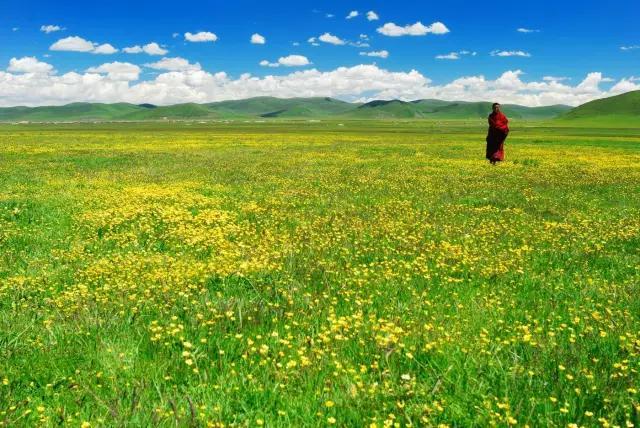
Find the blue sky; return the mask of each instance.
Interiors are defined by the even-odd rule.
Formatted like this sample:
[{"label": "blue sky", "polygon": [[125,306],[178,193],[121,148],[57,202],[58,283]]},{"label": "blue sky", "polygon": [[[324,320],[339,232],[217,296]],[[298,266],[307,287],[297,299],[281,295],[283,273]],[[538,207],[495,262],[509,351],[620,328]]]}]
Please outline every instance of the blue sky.
[{"label": "blue sky", "polygon": [[[488,80],[497,79],[507,71],[517,71],[520,80],[527,82],[544,82],[545,76],[563,77],[564,84],[575,87],[590,73],[601,73],[599,91],[604,93],[622,79],[628,79],[625,88],[633,89],[640,70],[640,1],[608,1],[466,2],[451,0],[443,2],[385,1],[283,1],[277,2],[223,1],[197,2],[155,1],[110,1],[96,6],[80,1],[26,1],[21,2],[5,1],[0,3],[0,70],[5,69],[12,59],[33,57],[54,67],[57,77],[72,71],[80,73],[107,63],[127,63],[140,67],[138,79],[128,81],[130,86],[155,79],[167,70],[145,66],[164,57],[185,59],[208,73],[226,72],[229,79],[236,79],[246,72],[258,77],[288,75],[297,71],[313,69],[323,72],[369,64],[389,72],[406,73],[416,70],[433,86],[442,86],[464,76],[482,76]],[[101,55],[85,52],[50,50],[53,43],[68,37],[78,37],[99,45],[107,43],[119,51],[113,54]],[[442,34],[391,37],[378,30],[390,22],[402,27],[418,22],[425,25],[441,22],[448,31]],[[279,58],[294,55],[304,56],[312,64],[293,67],[267,67],[259,65],[263,59],[274,64]],[[164,55],[131,54],[122,52],[124,47],[143,46],[153,41],[169,52]],[[185,40],[185,33],[215,33],[217,41],[195,43]],[[307,41],[328,32],[346,44],[340,45],[316,41],[317,47]],[[266,44],[253,44],[248,41],[254,32],[266,37]],[[381,91],[379,87],[354,93],[352,99]],[[47,33],[40,30],[43,25],[59,26],[61,30]],[[360,53],[388,52],[387,58],[365,56]],[[437,55],[445,55],[458,52],[457,59],[437,59]],[[368,11],[374,11],[379,20],[367,20]],[[345,17],[355,10],[360,14],[350,20]],[[535,31],[519,32],[519,28]],[[474,54],[459,54],[463,50]]]}]

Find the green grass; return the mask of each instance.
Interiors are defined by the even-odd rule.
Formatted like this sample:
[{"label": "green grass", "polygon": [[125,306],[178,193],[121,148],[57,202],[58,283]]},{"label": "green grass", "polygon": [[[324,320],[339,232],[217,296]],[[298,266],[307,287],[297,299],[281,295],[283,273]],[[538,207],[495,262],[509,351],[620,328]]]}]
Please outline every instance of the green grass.
[{"label": "green grass", "polygon": [[640,139],[637,129],[563,126],[514,120],[505,163],[492,168],[484,159],[484,121],[331,121],[232,123],[4,125],[0,127],[0,375],[0,425],[7,426],[215,426],[356,426],[383,425],[448,426],[566,426],[639,425],[640,341]]}]

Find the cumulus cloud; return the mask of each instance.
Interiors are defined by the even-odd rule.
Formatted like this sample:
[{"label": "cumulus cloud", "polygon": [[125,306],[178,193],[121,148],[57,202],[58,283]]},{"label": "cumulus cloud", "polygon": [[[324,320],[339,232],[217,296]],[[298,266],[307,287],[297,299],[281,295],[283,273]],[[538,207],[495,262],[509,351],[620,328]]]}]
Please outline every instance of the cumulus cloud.
[{"label": "cumulus cloud", "polygon": [[34,57],[24,57],[19,59],[14,57],[10,60],[8,69],[6,70],[12,73],[24,73],[47,74],[51,73],[54,69],[52,65],[38,60]]},{"label": "cumulus cloud", "polygon": [[97,54],[113,54],[119,51],[118,50],[110,44],[106,43],[95,47],[92,53]]},{"label": "cumulus cloud", "polygon": [[455,52],[451,52],[447,54],[443,54],[437,55],[435,57],[436,59],[445,60],[459,60],[461,57],[466,55],[475,56],[477,55],[477,52],[473,52],[466,50],[463,50]]},{"label": "cumulus cloud", "polygon": [[211,32],[202,31],[194,34],[189,32],[184,34],[185,40],[192,42],[214,42],[218,40],[217,35]]},{"label": "cumulus cloud", "polygon": [[361,52],[360,53],[361,56],[376,57],[382,58],[384,59],[388,58],[389,54],[390,53],[386,50],[381,50],[381,51]]},{"label": "cumulus cloud", "polygon": [[165,57],[160,60],[154,63],[144,64],[148,67],[159,70],[176,71],[196,71],[202,69],[199,63],[192,64],[186,59],[179,57]]},{"label": "cumulus cloud", "polygon": [[522,28],[519,28],[515,31],[522,33],[533,33],[540,32],[540,30],[536,29],[532,29],[524,28],[520,27]]},{"label": "cumulus cloud", "polygon": [[353,11],[351,11],[346,17],[346,19],[351,19],[355,18],[359,16],[359,12],[355,10]]},{"label": "cumulus cloud", "polygon": [[143,52],[149,55],[166,55],[169,51],[163,48],[156,42],[152,42],[142,46],[138,45],[123,48],[122,51],[126,53],[132,54],[143,53]]},{"label": "cumulus cloud", "polygon": [[521,57],[531,57],[531,54],[527,52],[521,51],[523,50],[511,51],[495,50],[490,53],[491,56],[506,57],[510,57],[514,56]]},{"label": "cumulus cloud", "polygon": [[[346,42],[338,37],[327,32],[318,37],[318,40],[325,43],[336,45],[344,45],[347,43]],[[313,38],[314,40],[315,42],[315,38]]]},{"label": "cumulus cloud", "polygon": [[370,12],[367,12],[367,19],[370,21],[374,21],[379,20],[379,17],[376,12],[372,11],[368,11]]},{"label": "cumulus cloud", "polygon": [[265,37],[257,33],[256,33],[252,35],[250,41],[253,44],[258,44],[263,45],[267,42],[266,41]]},{"label": "cumulus cloud", "polygon": [[48,34],[54,32],[56,32],[64,30],[65,29],[57,25],[43,25],[40,27],[40,31],[41,31]]},{"label": "cumulus cloud", "polygon": [[133,81],[138,80],[141,70],[138,66],[130,63],[122,62],[112,62],[103,64],[97,67],[92,67],[86,70],[89,73],[105,74],[110,79],[114,81]]},{"label": "cumulus cloud", "polygon": [[550,76],[544,76],[543,79],[543,81],[548,82],[559,82],[569,80],[571,79],[568,77]]},{"label": "cumulus cloud", "polygon": [[449,30],[446,25],[440,22],[435,22],[428,26],[423,25],[420,21],[411,25],[399,26],[392,22],[390,22],[377,29],[377,32],[386,36],[396,37],[405,36],[423,36],[430,33],[432,34],[439,35],[445,34],[449,32]]},{"label": "cumulus cloud", "polygon": [[51,45],[49,49],[53,51],[61,51],[84,52],[98,54],[112,54],[119,51],[109,43],[101,44],[89,41],[77,36],[71,36],[59,40]]},{"label": "cumulus cloud", "polygon": [[282,65],[290,67],[295,66],[305,66],[311,64],[307,57],[300,55],[291,55],[279,58],[278,62]]},{"label": "cumulus cloud", "polygon": [[[299,97],[328,96],[353,101],[366,101],[374,99],[393,99],[412,100],[428,98],[449,100],[480,101],[494,101],[534,106],[557,104],[577,105],[592,100],[640,88],[634,77],[628,77],[620,80],[607,90],[601,88],[606,79],[600,72],[589,73],[579,84],[573,86],[557,81],[524,81],[524,71],[509,69],[493,80],[481,75],[464,76],[443,84],[434,85],[430,79],[417,71],[393,72],[374,65],[360,65],[324,71],[313,69],[302,70],[283,75],[270,75],[259,77],[246,74],[233,78],[223,72],[210,73],[186,61],[171,65],[166,60],[157,69],[166,70],[151,80],[127,80],[136,77],[135,65],[123,63],[104,64],[82,74],[74,72],[58,75],[54,72],[30,73],[14,71],[0,72],[0,105],[58,105],[76,101],[150,103],[161,105],[188,102],[202,103],[230,99],[241,99],[256,96]],[[28,66],[15,66],[26,71]],[[43,71],[48,68],[39,66]]]},{"label": "cumulus cloud", "polygon": [[290,55],[285,57],[280,57],[277,62],[270,62],[266,60],[262,60],[260,63],[261,66],[274,68],[279,66],[294,67],[304,66],[312,64],[307,57],[300,55]]},{"label": "cumulus cloud", "polygon": [[50,46],[50,50],[55,51],[63,51],[86,52],[90,52],[94,50],[94,43],[77,36],[71,36],[59,40]]}]

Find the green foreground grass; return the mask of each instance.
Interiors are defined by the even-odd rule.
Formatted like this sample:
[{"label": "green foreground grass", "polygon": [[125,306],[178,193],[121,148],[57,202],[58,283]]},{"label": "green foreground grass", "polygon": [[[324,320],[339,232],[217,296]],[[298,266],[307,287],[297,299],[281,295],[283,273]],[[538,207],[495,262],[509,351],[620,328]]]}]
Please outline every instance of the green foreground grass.
[{"label": "green foreground grass", "polygon": [[507,144],[507,162],[493,168],[483,161],[484,124],[461,122],[371,122],[8,126],[0,126],[0,426],[421,426],[640,426],[640,138],[636,129],[554,127],[516,122]]}]

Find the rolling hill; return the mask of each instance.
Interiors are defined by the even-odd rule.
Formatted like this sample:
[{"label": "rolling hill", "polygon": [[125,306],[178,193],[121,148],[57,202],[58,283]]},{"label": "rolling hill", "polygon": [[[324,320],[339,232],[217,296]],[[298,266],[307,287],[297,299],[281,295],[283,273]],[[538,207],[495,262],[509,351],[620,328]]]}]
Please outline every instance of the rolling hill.
[{"label": "rolling hill", "polygon": [[[189,103],[166,106],[157,106],[150,104],[137,105],[124,103],[111,104],[93,103],[75,103],[62,106],[34,107],[18,107],[0,108],[0,121],[7,122],[29,121],[35,122],[88,121],[196,120],[277,118],[290,119],[338,118],[351,119],[484,119],[491,110],[491,102],[453,102],[429,99],[419,100],[409,102],[397,100],[386,101],[382,100],[372,101],[365,104],[348,102],[326,97],[281,99],[273,97],[257,97],[241,100],[234,100],[200,104]],[[516,105],[503,105],[503,109],[509,117],[517,119],[550,119],[568,111],[571,107],[559,105],[534,108]]]},{"label": "rolling hill", "polygon": [[582,124],[586,123],[601,124],[608,124],[618,126],[640,126],[640,91],[633,91],[622,94],[592,101],[579,106],[557,117],[556,122],[568,124]]},{"label": "rolling hill", "polygon": [[[346,116],[365,119],[407,118],[440,119],[463,119],[486,118],[491,109],[492,103],[488,102],[449,102],[438,100],[420,100],[409,102],[395,100],[391,101],[372,101],[346,113]],[[507,117],[518,119],[551,119],[564,112],[568,111],[570,107],[562,105],[539,107],[529,107],[505,104],[501,106]]]}]

